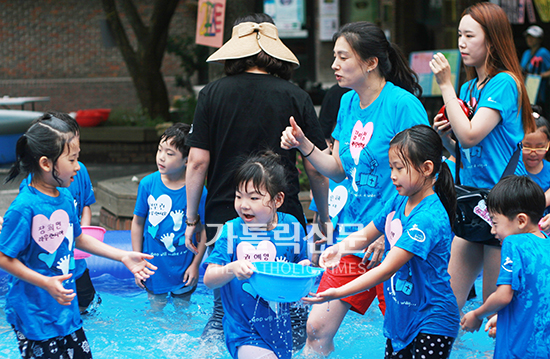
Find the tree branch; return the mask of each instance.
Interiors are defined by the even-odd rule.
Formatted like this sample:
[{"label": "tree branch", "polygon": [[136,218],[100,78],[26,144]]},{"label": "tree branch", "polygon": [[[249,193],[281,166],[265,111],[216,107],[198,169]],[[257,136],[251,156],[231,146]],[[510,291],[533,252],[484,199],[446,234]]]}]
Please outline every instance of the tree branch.
[{"label": "tree branch", "polygon": [[146,41],[149,34],[149,30],[143,22],[139,13],[135,5],[132,0],[122,0],[122,6],[124,10],[128,17],[128,20],[132,28],[135,33],[138,42]]}]

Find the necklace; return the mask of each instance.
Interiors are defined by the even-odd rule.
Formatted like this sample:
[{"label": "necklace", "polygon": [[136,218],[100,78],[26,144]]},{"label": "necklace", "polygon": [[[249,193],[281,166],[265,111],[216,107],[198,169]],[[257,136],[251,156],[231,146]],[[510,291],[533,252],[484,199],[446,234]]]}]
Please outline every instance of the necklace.
[{"label": "necklace", "polygon": [[478,89],[479,88],[483,86],[489,81],[490,77],[491,76],[487,75],[482,82],[477,85]]}]

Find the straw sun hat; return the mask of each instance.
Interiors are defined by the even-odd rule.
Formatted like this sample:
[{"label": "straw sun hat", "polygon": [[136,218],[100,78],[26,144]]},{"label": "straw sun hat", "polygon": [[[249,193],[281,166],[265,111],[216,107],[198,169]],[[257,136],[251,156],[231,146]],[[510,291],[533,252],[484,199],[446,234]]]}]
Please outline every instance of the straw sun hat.
[{"label": "straw sun hat", "polygon": [[231,39],[209,57],[206,62],[224,62],[225,60],[240,59],[258,54],[262,50],[266,53],[274,58],[296,64],[295,68],[299,66],[299,61],[289,48],[288,49],[278,37],[278,31],[276,26],[267,22],[260,23],[250,22],[244,22],[233,27]]}]

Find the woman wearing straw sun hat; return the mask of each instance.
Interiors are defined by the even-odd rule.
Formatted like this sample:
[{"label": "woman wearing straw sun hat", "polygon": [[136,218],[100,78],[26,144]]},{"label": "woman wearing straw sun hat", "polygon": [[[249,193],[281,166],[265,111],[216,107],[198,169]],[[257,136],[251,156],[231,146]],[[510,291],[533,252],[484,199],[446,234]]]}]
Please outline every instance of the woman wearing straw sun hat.
[{"label": "woman wearing straw sun hat", "polygon": [[546,98],[548,79],[550,76],[550,51],[544,47],[542,47],[544,32],[542,28],[532,24],[523,34],[529,49],[523,53],[520,64],[524,74],[535,74],[541,76],[541,82],[537,99],[535,104],[542,105],[546,112],[549,109]]},{"label": "woman wearing straw sun hat", "polygon": [[[291,178],[289,188],[285,194],[285,201],[279,211],[289,213],[296,217],[305,228],[305,217],[298,197],[299,189],[298,172],[295,165],[297,151],[284,151],[279,146],[280,134],[288,125],[291,116],[305,128],[309,136],[320,149],[327,148],[311,99],[307,93],[289,82],[293,69],[299,66],[299,61],[278,37],[278,31],[271,18],[264,14],[255,14],[239,19],[235,22],[230,40],[208,58],[208,62],[223,62],[226,76],[209,84],[200,91],[192,129],[187,143],[191,148],[188,161],[186,180],[188,203],[186,240],[190,240],[195,222],[199,223],[197,211],[204,180],[208,176],[205,216],[206,229],[209,247],[213,245],[218,227],[237,216],[233,205],[235,193],[233,181],[233,170],[236,166],[236,160],[252,153],[267,149],[279,154]],[[322,204],[320,220],[323,224],[329,221],[327,200],[328,194],[328,181],[305,159],[304,164],[316,202]],[[214,313],[202,336],[221,331],[220,320],[224,313],[216,291]],[[305,341],[305,322],[307,313],[302,317],[303,329],[292,331],[302,335],[301,341]],[[295,348],[300,345],[295,342]]]}]

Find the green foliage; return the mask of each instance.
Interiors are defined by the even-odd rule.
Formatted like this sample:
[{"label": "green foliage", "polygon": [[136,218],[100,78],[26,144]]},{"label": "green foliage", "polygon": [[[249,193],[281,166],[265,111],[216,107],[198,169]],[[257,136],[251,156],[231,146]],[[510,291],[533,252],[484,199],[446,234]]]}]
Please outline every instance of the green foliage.
[{"label": "green foliage", "polygon": [[175,99],[172,105],[171,112],[172,122],[182,122],[192,124],[194,116],[194,112],[196,107],[197,101],[196,97],[193,95],[183,97],[179,97]]},{"label": "green foliage", "polygon": [[187,89],[189,93],[194,95],[191,78],[196,72],[202,73],[206,73],[208,68],[207,66],[206,59],[208,55],[208,47],[195,44],[195,40],[194,37],[188,36],[172,36],[168,38],[167,47],[167,52],[176,56],[180,59],[180,66],[182,70],[182,75],[176,75],[176,85]]}]

